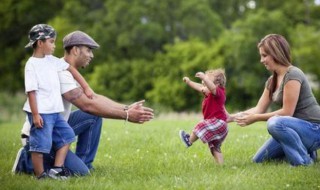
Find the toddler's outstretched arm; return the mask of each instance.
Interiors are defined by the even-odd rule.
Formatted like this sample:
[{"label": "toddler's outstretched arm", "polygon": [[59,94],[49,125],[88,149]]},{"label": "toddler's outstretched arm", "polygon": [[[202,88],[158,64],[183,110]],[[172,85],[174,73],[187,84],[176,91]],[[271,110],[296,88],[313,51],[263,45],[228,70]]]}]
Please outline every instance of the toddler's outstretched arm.
[{"label": "toddler's outstretched arm", "polygon": [[216,94],[216,90],[217,86],[211,81],[209,79],[203,72],[197,72],[196,75],[196,77],[200,78],[203,82],[207,88],[209,92],[210,90],[210,92],[215,95]]},{"label": "toddler's outstretched arm", "polygon": [[201,84],[193,81],[188,78],[190,77],[183,77],[183,81],[189,86],[195,90],[199,92],[200,92],[204,93],[205,87]]}]

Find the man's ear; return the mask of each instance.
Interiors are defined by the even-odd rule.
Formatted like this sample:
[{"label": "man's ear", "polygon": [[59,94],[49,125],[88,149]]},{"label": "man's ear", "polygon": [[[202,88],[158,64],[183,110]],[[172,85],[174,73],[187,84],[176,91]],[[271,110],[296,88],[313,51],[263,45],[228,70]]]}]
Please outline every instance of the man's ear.
[{"label": "man's ear", "polygon": [[71,50],[71,54],[76,55],[78,55],[80,50],[77,46],[73,46]]}]

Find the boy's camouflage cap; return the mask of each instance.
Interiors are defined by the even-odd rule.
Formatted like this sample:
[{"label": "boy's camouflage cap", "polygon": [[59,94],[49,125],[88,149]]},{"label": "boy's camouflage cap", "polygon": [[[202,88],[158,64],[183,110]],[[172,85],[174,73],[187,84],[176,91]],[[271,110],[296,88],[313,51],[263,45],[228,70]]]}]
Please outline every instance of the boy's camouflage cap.
[{"label": "boy's camouflage cap", "polygon": [[56,33],[54,29],[54,28],[49,25],[45,24],[40,24],[33,26],[29,32],[29,37],[28,35],[29,41],[29,42],[25,47],[25,48],[29,48],[33,46],[33,45],[37,40],[41,40],[45,39],[54,38],[56,37]]}]

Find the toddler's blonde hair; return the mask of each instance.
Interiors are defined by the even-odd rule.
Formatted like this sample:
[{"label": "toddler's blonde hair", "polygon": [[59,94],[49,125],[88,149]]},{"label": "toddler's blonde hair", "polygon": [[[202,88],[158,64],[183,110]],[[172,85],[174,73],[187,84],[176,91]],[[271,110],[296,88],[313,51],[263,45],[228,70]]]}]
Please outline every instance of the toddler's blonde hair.
[{"label": "toddler's blonde hair", "polygon": [[212,81],[214,84],[217,84],[223,87],[227,86],[226,85],[226,81],[225,70],[221,68],[217,68],[219,69],[207,70],[205,73]]}]

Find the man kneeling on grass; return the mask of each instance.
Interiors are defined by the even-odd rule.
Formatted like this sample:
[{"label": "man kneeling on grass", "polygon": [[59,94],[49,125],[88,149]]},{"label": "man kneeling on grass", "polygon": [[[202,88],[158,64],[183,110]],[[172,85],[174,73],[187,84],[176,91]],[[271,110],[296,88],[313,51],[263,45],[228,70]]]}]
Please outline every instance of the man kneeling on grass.
[{"label": "man kneeling on grass", "polygon": [[[102,118],[120,119],[135,123],[143,123],[153,119],[153,110],[143,106],[144,101],[139,101],[129,105],[125,105],[114,101],[104,96],[98,94],[94,94],[92,99],[89,99],[75,81],[71,74],[67,70],[59,73],[60,86],[65,110],[63,114],[64,117],[72,128],[77,138],[77,144],[75,153],[69,150],[65,159],[64,166],[70,170],[72,174],[79,175],[88,175],[93,168],[92,164],[96,155],[100,138],[102,123]],[[93,49],[100,47],[90,36],[83,32],[79,31],[74,31],[63,38],[63,45],[65,50],[63,60],[78,69],[88,66],[93,58]],[[17,173],[33,173],[33,167],[28,149],[28,142],[24,147],[19,150],[13,167],[12,172]],[[44,166],[46,170],[51,167],[54,160],[55,151],[50,151],[52,152],[44,157]],[[22,132],[22,139],[28,139],[30,130],[30,124],[26,120]],[[80,109],[71,112],[72,104]]]}]

